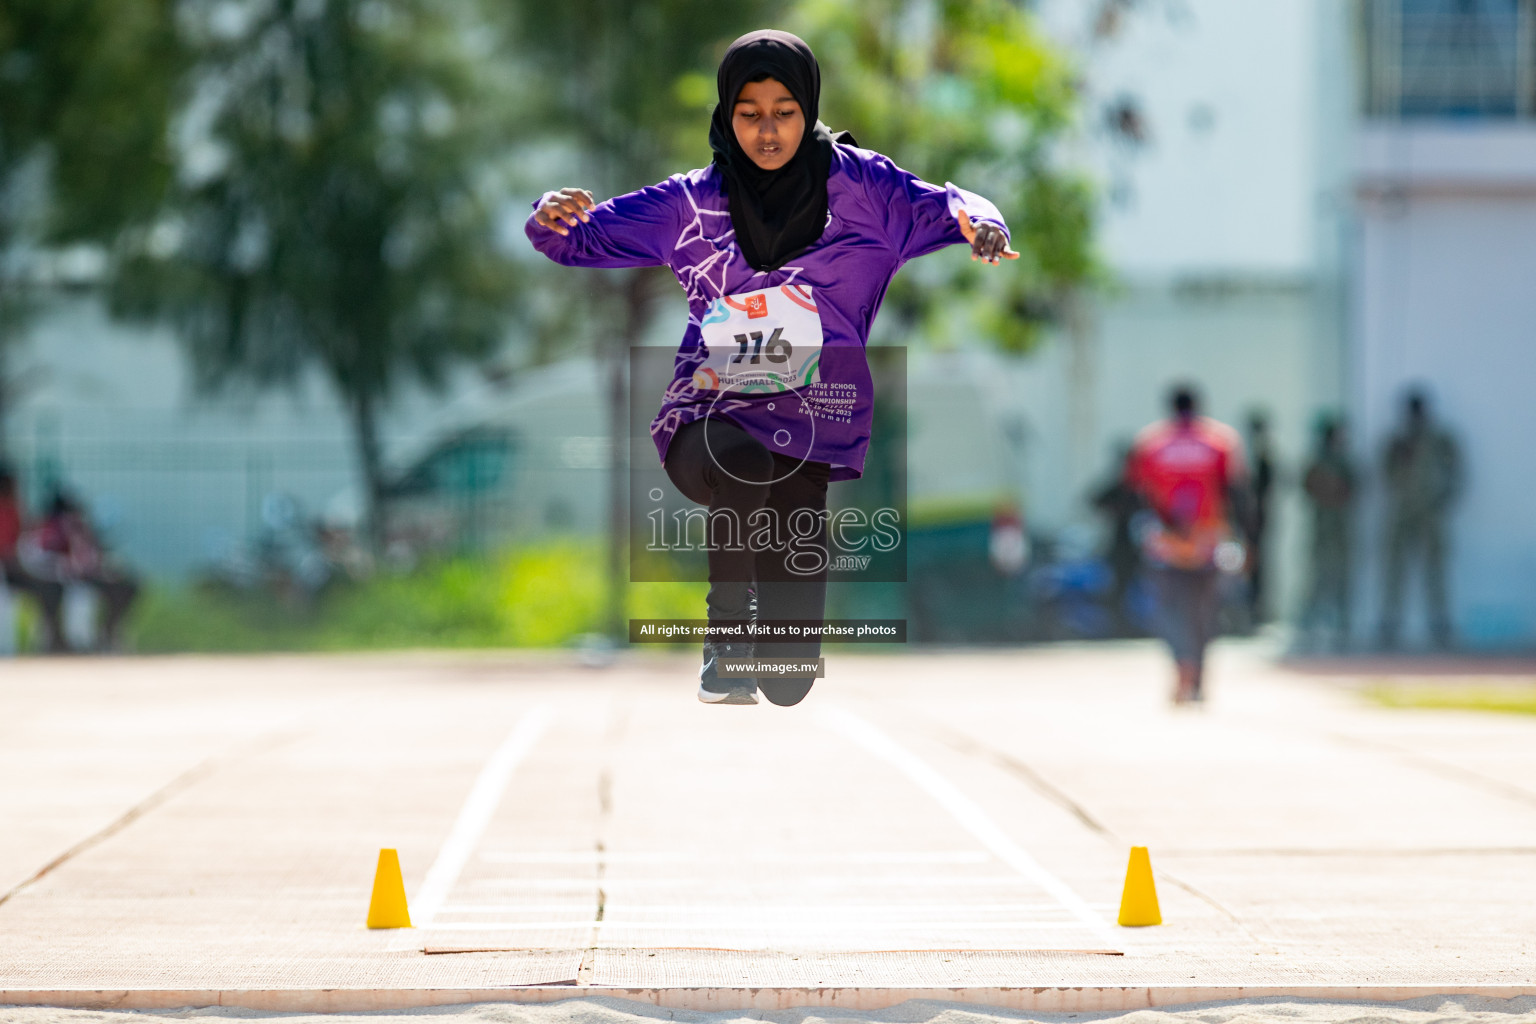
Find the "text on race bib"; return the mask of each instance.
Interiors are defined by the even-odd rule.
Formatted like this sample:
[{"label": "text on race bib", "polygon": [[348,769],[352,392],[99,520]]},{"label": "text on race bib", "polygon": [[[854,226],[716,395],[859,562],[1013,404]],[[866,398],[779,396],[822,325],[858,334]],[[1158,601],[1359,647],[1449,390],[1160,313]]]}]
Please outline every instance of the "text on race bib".
[{"label": "text on race bib", "polygon": [[771,394],[795,390],[818,380],[823,338],[821,320],[810,286],[785,285],[716,299],[701,323],[706,359],[693,375],[694,386],[704,391]]}]

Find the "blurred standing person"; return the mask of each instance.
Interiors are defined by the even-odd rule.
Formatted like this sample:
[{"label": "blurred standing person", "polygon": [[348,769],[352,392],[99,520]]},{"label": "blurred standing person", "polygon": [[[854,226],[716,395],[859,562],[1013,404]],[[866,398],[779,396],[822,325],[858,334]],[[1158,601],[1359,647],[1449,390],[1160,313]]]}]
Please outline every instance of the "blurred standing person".
[{"label": "blurred standing person", "polygon": [[1276,477],[1276,469],[1268,420],[1264,413],[1255,411],[1248,417],[1249,463],[1251,467],[1252,510],[1247,535],[1249,555],[1249,624],[1254,627],[1266,620],[1268,611],[1266,599],[1267,575],[1267,537],[1272,495]]},{"label": "blurred standing person", "polygon": [[101,596],[104,606],[96,647],[103,650],[117,650],[120,646],[120,625],[138,595],[139,587],[135,579],[121,568],[110,563],[81,506],[61,491],[51,501],[48,514],[36,532],[35,545],[53,566],[53,573],[63,585],[77,584],[91,587]]},{"label": "blurred standing person", "polygon": [[1110,520],[1110,533],[1104,556],[1112,574],[1112,590],[1113,612],[1117,631],[1122,635],[1132,632],[1132,620],[1127,608],[1130,591],[1142,567],[1141,552],[1134,535],[1133,524],[1136,516],[1143,508],[1141,497],[1129,481],[1129,463],[1132,450],[1130,445],[1120,444],[1115,456],[1113,477],[1091,497],[1094,508]]},{"label": "blurred standing person", "polygon": [[1356,471],[1347,453],[1347,441],[1342,422],[1329,418],[1319,428],[1317,450],[1305,473],[1303,486],[1312,510],[1311,578],[1309,594],[1302,618],[1303,630],[1318,630],[1320,623],[1332,620],[1336,646],[1342,648],[1347,644],[1350,631],[1350,582],[1352,559],[1352,515],[1356,492]]},{"label": "blurred standing person", "polygon": [[1450,433],[1438,426],[1430,416],[1428,395],[1421,389],[1413,389],[1405,395],[1403,423],[1386,445],[1382,464],[1387,488],[1387,559],[1381,645],[1390,649],[1398,645],[1408,560],[1415,557],[1421,558],[1432,639],[1438,647],[1449,647],[1453,639],[1445,581],[1446,541],[1446,519],[1462,488],[1462,468],[1458,445]]},{"label": "blurred standing person", "polygon": [[37,601],[42,615],[49,653],[60,653],[68,650],[62,628],[63,584],[33,574],[23,565],[19,556],[19,546],[24,524],[15,476],[8,467],[0,466],[0,561],[6,586],[13,591],[27,594]]},{"label": "blurred standing person", "polygon": [[1233,428],[1198,413],[1199,399],[1192,386],[1180,385],[1170,393],[1171,418],[1150,425],[1137,436],[1128,464],[1128,480],[1157,516],[1157,523],[1145,534],[1143,546],[1162,631],[1170,647],[1177,669],[1175,703],[1203,700],[1204,651],[1215,632],[1220,600],[1218,550],[1230,538],[1229,519],[1235,510],[1236,490],[1247,485],[1241,439]]}]

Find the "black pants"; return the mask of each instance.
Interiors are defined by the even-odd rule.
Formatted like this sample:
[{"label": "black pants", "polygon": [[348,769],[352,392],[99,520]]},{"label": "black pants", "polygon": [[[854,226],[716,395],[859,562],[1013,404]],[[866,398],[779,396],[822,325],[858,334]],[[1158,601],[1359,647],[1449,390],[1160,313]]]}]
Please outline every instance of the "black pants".
[{"label": "black pants", "polygon": [[1161,630],[1176,663],[1194,668],[1197,673],[1203,671],[1206,648],[1216,634],[1220,605],[1220,576],[1216,568],[1190,569],[1157,566],[1149,574],[1156,601]]},{"label": "black pants", "polygon": [[[826,463],[804,462],[775,453],[739,428],[723,420],[713,419],[687,424],[676,433],[669,447],[664,469],[685,497],[710,509],[705,531],[709,573],[708,615],[711,621],[748,618],[749,590],[756,592],[758,622],[824,619],[827,544],[825,509],[829,467]],[[795,703],[811,688],[812,679],[760,679],[760,687],[773,703]],[[759,643],[759,654],[770,657],[819,658],[821,642],[817,639]],[[750,543],[765,527],[775,529],[776,544]]]},{"label": "black pants", "polygon": [[132,606],[139,592],[139,584],[133,578],[117,573],[100,572],[79,578],[79,582],[97,591],[104,605],[97,645],[102,650],[116,650],[121,644],[121,623]]}]

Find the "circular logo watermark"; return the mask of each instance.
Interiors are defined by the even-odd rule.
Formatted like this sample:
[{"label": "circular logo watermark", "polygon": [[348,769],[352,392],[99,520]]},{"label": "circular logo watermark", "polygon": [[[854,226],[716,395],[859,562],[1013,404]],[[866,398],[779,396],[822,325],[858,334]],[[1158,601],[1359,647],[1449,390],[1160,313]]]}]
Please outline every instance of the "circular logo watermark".
[{"label": "circular logo watermark", "polygon": [[[808,460],[816,440],[816,425],[814,416],[807,414],[803,417],[809,425],[809,435],[804,448],[805,453],[794,466],[782,474],[767,480],[750,480],[738,475],[725,466],[715,452],[710,440],[710,423],[714,418],[715,407],[726,393],[717,388],[704,417],[704,441],[711,460],[719,471],[736,481],[754,486],[771,486],[795,475]],[[772,436],[773,444],[779,448],[788,448],[795,440],[794,432],[785,428],[779,428]],[[764,404],[768,411],[775,411],[777,403],[787,397],[798,403],[800,387],[792,387],[776,394],[775,399]],[[700,373],[714,373],[706,368],[694,373],[696,383]]]}]

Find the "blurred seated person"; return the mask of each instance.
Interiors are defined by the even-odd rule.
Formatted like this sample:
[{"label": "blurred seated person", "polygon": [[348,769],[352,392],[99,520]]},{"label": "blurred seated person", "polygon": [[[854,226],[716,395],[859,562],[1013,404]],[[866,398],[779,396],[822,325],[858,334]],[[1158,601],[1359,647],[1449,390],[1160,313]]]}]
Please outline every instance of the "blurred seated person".
[{"label": "blurred seated person", "polygon": [[131,574],[108,559],[81,506],[69,495],[57,491],[49,507],[48,514],[33,534],[31,548],[42,575],[48,575],[65,585],[82,585],[90,587],[100,595],[104,606],[96,649],[113,650],[120,648],[120,625],[138,595],[139,585]]},{"label": "blurred seated person", "polygon": [[6,586],[13,592],[25,594],[35,600],[41,611],[48,649],[52,654],[68,650],[63,634],[61,614],[63,587],[58,581],[35,575],[22,565],[18,549],[24,524],[15,476],[8,467],[0,466],[0,566]]}]

